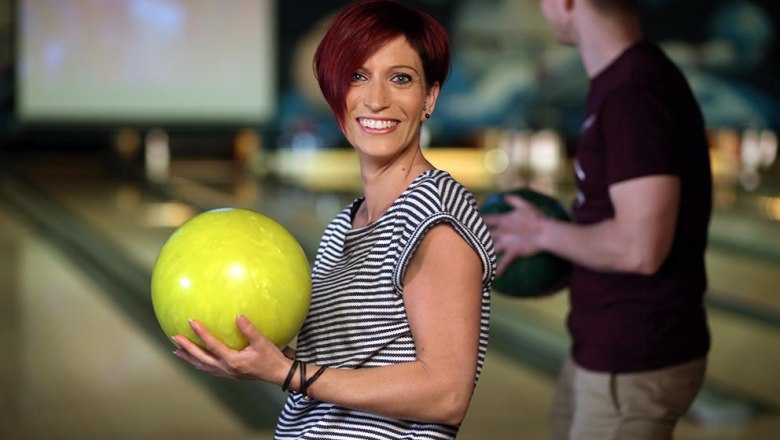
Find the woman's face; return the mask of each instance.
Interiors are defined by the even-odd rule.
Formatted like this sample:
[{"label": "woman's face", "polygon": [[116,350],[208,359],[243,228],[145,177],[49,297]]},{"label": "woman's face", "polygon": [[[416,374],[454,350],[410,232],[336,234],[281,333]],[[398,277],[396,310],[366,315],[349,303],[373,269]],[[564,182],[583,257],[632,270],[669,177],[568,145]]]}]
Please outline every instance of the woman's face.
[{"label": "woman's face", "polygon": [[352,74],[351,86],[346,97],[346,114],[344,120],[344,127],[345,136],[362,157],[372,157],[378,159],[390,159],[412,148],[419,148],[420,128],[426,113],[432,113],[439,90],[438,82],[426,91],[422,62],[418,54],[408,43],[404,37],[398,37],[383,46],[367,59],[363,65]]}]

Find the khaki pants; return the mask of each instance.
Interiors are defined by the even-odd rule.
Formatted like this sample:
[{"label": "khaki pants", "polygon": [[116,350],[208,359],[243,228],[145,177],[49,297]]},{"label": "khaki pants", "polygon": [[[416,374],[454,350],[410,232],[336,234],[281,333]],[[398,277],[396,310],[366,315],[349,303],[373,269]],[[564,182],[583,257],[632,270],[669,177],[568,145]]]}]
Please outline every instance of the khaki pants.
[{"label": "khaki pants", "polygon": [[673,430],[679,418],[684,415],[701,387],[704,378],[706,362],[703,358],[662,369],[635,373],[616,374],[595,372],[583,369],[568,358],[565,362],[558,381],[551,410],[552,440],[644,440],[671,439]]}]

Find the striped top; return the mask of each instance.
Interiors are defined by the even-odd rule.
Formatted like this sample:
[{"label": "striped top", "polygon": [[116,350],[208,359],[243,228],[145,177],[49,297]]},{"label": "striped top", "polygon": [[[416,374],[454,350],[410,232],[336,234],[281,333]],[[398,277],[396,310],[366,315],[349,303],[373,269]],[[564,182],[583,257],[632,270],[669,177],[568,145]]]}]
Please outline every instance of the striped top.
[{"label": "striped top", "polygon": [[[377,221],[365,227],[352,229],[352,216],[364,198],[357,199],[337,215],[324,232],[312,271],[312,298],[309,313],[298,336],[297,358],[303,362],[343,369],[369,368],[416,361],[416,352],[403,298],[403,284],[404,274],[412,255],[428,230],[441,222],[448,222],[478,254],[483,264],[481,318],[478,361],[475,385],[481,371],[488,342],[490,303],[490,290],[495,270],[495,255],[490,234],[479,215],[473,195],[444,171],[430,170],[420,174]],[[348,409],[314,399],[306,401],[298,392],[291,392],[277,423],[275,439],[455,439],[459,427],[400,420]]]}]

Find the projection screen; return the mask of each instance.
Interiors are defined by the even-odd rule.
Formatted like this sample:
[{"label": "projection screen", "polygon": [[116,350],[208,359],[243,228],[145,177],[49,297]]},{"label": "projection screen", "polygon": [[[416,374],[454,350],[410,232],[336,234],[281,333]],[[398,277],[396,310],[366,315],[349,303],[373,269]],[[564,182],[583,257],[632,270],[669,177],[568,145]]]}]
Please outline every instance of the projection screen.
[{"label": "projection screen", "polygon": [[276,115],[275,20],[274,0],[21,0],[18,5],[19,23],[16,103],[19,122],[94,123],[159,123],[163,122],[248,124],[268,122]]}]

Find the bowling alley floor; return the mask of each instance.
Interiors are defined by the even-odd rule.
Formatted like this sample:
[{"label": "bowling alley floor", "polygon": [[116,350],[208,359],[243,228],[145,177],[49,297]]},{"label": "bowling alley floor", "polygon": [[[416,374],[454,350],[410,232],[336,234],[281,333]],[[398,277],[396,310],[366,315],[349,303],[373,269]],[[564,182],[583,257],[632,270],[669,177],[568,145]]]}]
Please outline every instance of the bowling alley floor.
[{"label": "bowling alley floor", "polygon": [[[284,395],[280,390],[254,383],[213,380],[191,370],[169,353],[172,348],[156,326],[149,307],[148,284],[151,267],[160,245],[178,224],[200,210],[220,206],[247,206],[268,213],[288,225],[310,254],[326,221],[354,194],[321,192],[244,176],[238,179],[231,165],[222,163],[175,164],[168,182],[154,185],[122,173],[94,157],[14,157],[14,166],[3,169],[0,178],[0,342],[5,349],[0,357],[0,440],[75,439],[272,439],[273,423]],[[711,247],[708,253],[713,301],[708,307],[714,339],[705,391],[676,431],[676,439],[772,439],[780,429],[780,327],[776,316],[780,316],[780,271],[767,242],[780,248],[780,224],[724,214],[713,220],[713,231],[725,244]],[[565,294],[537,300],[515,300],[495,295],[490,350],[466,421],[461,430],[460,439],[544,439],[548,437],[546,418],[553,388],[554,370],[568,344],[562,322],[566,312]],[[764,248],[736,246],[749,235],[746,231],[762,230]]]}]

